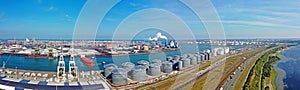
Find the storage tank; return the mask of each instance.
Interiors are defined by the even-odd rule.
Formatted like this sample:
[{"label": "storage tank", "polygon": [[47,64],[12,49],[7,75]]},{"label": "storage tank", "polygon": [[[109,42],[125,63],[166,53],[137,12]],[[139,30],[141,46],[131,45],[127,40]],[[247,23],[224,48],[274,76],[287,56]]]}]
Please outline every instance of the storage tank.
[{"label": "storage tank", "polygon": [[178,70],[182,70],[183,68],[183,62],[182,61],[178,61]]},{"label": "storage tank", "polygon": [[119,67],[116,66],[118,65],[112,64],[108,64],[104,65],[104,76],[107,77],[111,74],[111,71]]},{"label": "storage tank", "polygon": [[136,66],[131,70],[131,74],[130,75],[132,80],[137,81],[142,81],[147,79],[146,70],[147,69],[143,66],[140,65]]},{"label": "storage tank", "polygon": [[206,53],[207,55],[207,60],[210,60],[211,56],[210,53]]},{"label": "storage tank", "polygon": [[173,64],[173,63],[166,61],[162,63],[163,67],[163,72],[166,73],[171,73],[173,70],[173,66],[172,68]]},{"label": "storage tank", "polygon": [[153,64],[156,63],[160,65],[161,66],[162,65],[162,61],[158,59],[153,59],[155,60],[151,60],[151,61]]},{"label": "storage tank", "polygon": [[148,72],[149,75],[154,76],[160,75],[161,72],[160,65],[156,63],[152,64],[150,64]]},{"label": "storage tank", "polygon": [[166,58],[166,61],[170,61],[174,59],[173,58],[169,56],[169,57]]},{"label": "storage tank", "polygon": [[204,54],[200,54],[201,58],[201,61],[205,61],[205,55]]},{"label": "storage tank", "polygon": [[142,61],[138,61],[137,64],[138,65],[144,66],[146,69],[146,71],[149,67],[149,62],[145,60],[140,60]]},{"label": "storage tank", "polygon": [[184,58],[180,60],[183,62],[183,67],[186,67],[190,66],[190,59],[186,58]]},{"label": "storage tank", "polygon": [[197,58],[197,64],[201,63],[201,56],[197,54],[193,55]]},{"label": "storage tank", "polygon": [[197,64],[197,58],[194,56],[190,56],[190,60],[192,61],[190,61],[191,65],[193,65]]},{"label": "storage tank", "polygon": [[178,61],[176,60],[172,60],[170,61],[173,65],[172,66],[173,70],[178,70]]},{"label": "storage tank", "polygon": [[208,60],[209,56],[208,57],[208,53],[204,53],[205,57],[205,60]]},{"label": "storage tank", "polygon": [[187,58],[189,58],[194,55],[190,54],[187,54]]},{"label": "storage tank", "polygon": [[180,56],[179,55],[175,55],[174,58],[174,60],[179,60],[180,58]]},{"label": "storage tank", "polygon": [[122,68],[123,68],[127,71],[131,71],[131,70],[135,65],[133,63],[129,62],[126,62],[122,64]]},{"label": "storage tank", "polygon": [[183,58],[187,58],[188,56],[188,54],[184,54],[183,56],[182,54]]},{"label": "storage tank", "polygon": [[125,69],[121,68],[117,68],[117,69],[112,70],[112,83],[115,85],[124,85],[128,83],[127,78],[127,71]]}]

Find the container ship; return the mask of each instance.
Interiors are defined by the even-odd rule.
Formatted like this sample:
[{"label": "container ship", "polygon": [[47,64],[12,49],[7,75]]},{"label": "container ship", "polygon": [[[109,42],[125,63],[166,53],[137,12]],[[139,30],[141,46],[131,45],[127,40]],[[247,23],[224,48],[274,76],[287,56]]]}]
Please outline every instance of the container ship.
[{"label": "container ship", "polygon": [[93,61],[89,59],[83,55],[81,55],[81,58],[80,58],[82,62],[86,63],[88,66],[93,67],[94,65],[94,61]]}]

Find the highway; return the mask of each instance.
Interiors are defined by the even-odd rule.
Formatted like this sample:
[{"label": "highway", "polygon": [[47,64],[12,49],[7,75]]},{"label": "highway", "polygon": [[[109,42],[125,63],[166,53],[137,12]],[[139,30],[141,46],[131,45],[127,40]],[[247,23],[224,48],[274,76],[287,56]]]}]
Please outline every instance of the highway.
[{"label": "highway", "polygon": [[[212,65],[207,68],[196,73],[192,73],[195,74],[190,76],[190,77],[194,77],[187,81],[181,81],[181,84],[180,85],[176,85],[176,90],[180,90],[181,89],[189,84],[192,84],[202,76],[205,74],[209,74],[207,73],[210,72],[214,73],[214,75],[219,75],[219,77],[215,76],[210,78],[211,79],[206,79],[206,83],[205,84],[204,89],[207,88],[207,89],[210,88],[214,88],[218,85],[215,83],[218,83],[221,77],[223,72],[223,67],[221,67],[225,65],[225,63],[226,59],[236,56],[243,54],[241,53],[233,55],[227,57],[220,60],[216,59],[213,61],[211,61],[216,63],[210,64]],[[190,73],[189,71],[188,73]]]},{"label": "highway", "polygon": [[[238,69],[237,69],[234,71],[235,73],[234,77],[232,79],[228,78],[225,83],[225,84],[222,85],[222,88],[225,90],[232,90],[234,86],[237,82],[241,75],[244,71],[243,69],[245,69],[251,62],[252,61],[259,56],[260,56],[267,52],[268,51],[273,49],[277,47],[274,47],[272,48],[259,53],[252,57],[248,59],[244,62],[242,64],[240,67],[241,67],[242,71]],[[251,71],[247,72],[247,78],[246,76],[245,80],[242,81],[245,81],[241,83],[244,83],[245,83],[250,72]],[[252,66],[251,64],[251,69],[255,64],[255,62]],[[238,82],[240,83],[242,82]]]},{"label": "highway", "polygon": [[245,69],[251,62],[252,61],[258,56],[262,54],[262,53],[263,52],[259,53],[243,62],[240,67],[240,69],[237,69],[234,71],[235,73],[234,77],[232,79],[228,78],[223,86],[222,86],[224,90],[232,90],[236,82],[244,71],[243,69]]}]

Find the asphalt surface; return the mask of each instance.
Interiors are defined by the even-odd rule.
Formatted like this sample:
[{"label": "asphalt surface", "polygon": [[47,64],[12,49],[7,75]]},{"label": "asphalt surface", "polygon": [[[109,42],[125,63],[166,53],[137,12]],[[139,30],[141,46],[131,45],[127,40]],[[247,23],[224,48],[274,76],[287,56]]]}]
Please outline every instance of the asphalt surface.
[{"label": "asphalt surface", "polygon": [[[221,66],[226,64],[225,63],[226,59],[239,55],[241,55],[241,53],[239,54],[237,54],[229,56],[220,60],[218,60],[210,66],[207,68],[196,73],[195,72],[196,77],[191,79],[188,81],[183,82],[183,83],[175,88],[176,90],[180,90],[184,87],[190,84],[192,84],[202,76],[205,74],[207,74],[209,72],[222,73],[222,71],[220,71],[224,69],[220,69],[218,69],[223,67]],[[207,88],[215,88],[218,82],[221,79],[214,77],[213,77],[209,80],[205,80],[208,81],[204,84],[207,84],[204,86],[210,86],[208,87],[204,87],[204,89]],[[214,84],[215,86],[213,86]]]},{"label": "asphalt surface", "polygon": [[[262,52],[259,53],[243,62],[244,63],[240,66],[243,71],[242,71],[238,69],[235,70],[235,74],[233,78],[232,79],[228,78],[223,86],[222,85],[223,90],[232,90],[234,86],[237,82],[237,81],[240,77],[241,75],[244,71],[244,70],[251,62],[252,61],[257,57],[260,55],[261,55],[270,50],[272,49],[267,49],[269,50],[266,50]],[[247,78],[246,78],[245,79],[243,83],[245,83],[245,82]],[[247,74],[247,76],[248,78],[249,71]],[[253,64],[251,67],[252,67],[255,65]]]}]

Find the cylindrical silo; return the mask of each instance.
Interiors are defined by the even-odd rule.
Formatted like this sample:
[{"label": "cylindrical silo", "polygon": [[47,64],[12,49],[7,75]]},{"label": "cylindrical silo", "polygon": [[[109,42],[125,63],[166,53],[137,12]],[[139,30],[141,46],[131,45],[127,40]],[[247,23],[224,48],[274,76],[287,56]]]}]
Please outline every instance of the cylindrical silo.
[{"label": "cylindrical silo", "polygon": [[127,78],[127,71],[125,69],[121,68],[117,68],[117,69],[112,70],[112,83],[115,85],[124,85],[128,83]]},{"label": "cylindrical silo", "polygon": [[197,58],[197,64],[201,63],[201,56],[197,54],[193,55]]},{"label": "cylindrical silo", "polygon": [[184,58],[180,60],[183,62],[183,67],[186,67],[190,66],[190,59],[186,58]]},{"label": "cylindrical silo", "polygon": [[205,57],[205,60],[208,60],[208,54],[207,53],[203,53]]},{"label": "cylindrical silo", "polygon": [[170,61],[174,59],[173,58],[169,56],[169,57],[166,58],[166,61]]},{"label": "cylindrical silo", "polygon": [[133,63],[129,62],[126,62],[122,64],[122,68],[123,68],[128,71],[132,71],[131,70],[135,65]]},{"label": "cylindrical silo", "polygon": [[190,58],[192,55],[193,54],[187,54],[187,58]]},{"label": "cylindrical silo", "polygon": [[118,65],[112,64],[108,64],[104,65],[104,76],[107,77],[111,74],[111,71],[119,67],[116,66]]},{"label": "cylindrical silo", "polygon": [[200,54],[201,56],[201,61],[205,61],[205,55],[204,54]]},{"label": "cylindrical silo", "polygon": [[177,70],[178,68],[178,61],[176,60],[172,60],[170,61],[173,65],[172,66],[173,70]]},{"label": "cylindrical silo", "polygon": [[183,62],[182,61],[178,61],[178,70],[182,70],[183,68]]},{"label": "cylindrical silo", "polygon": [[207,60],[210,60],[211,56],[210,53],[206,53],[207,55]]},{"label": "cylindrical silo", "polygon": [[190,56],[191,63],[190,61],[191,65],[193,65],[197,64],[197,58],[194,56]]},{"label": "cylindrical silo", "polygon": [[151,60],[151,61],[153,64],[156,63],[160,65],[161,66],[162,65],[162,61],[158,59],[153,59],[155,60]]},{"label": "cylindrical silo", "polygon": [[179,55],[175,55],[174,58],[174,60],[179,60],[180,58],[180,56]]},{"label": "cylindrical silo", "polygon": [[165,73],[169,73],[173,71],[173,66],[172,68],[173,64],[173,63],[166,61],[162,63],[163,67],[163,72]]},{"label": "cylindrical silo", "polygon": [[146,70],[147,69],[143,66],[139,65],[137,66],[136,66],[131,70],[131,74],[129,75],[131,75],[131,79],[135,81],[142,81],[147,79]]},{"label": "cylindrical silo", "polygon": [[138,61],[137,64],[138,65],[144,66],[146,69],[146,71],[149,67],[149,62],[145,60],[140,60],[142,61]]},{"label": "cylindrical silo", "polygon": [[184,54],[183,56],[182,54],[183,58],[187,58],[188,56],[188,54]]},{"label": "cylindrical silo", "polygon": [[150,64],[148,72],[149,75],[154,76],[160,75],[161,72],[160,65],[156,63],[152,64]]}]

